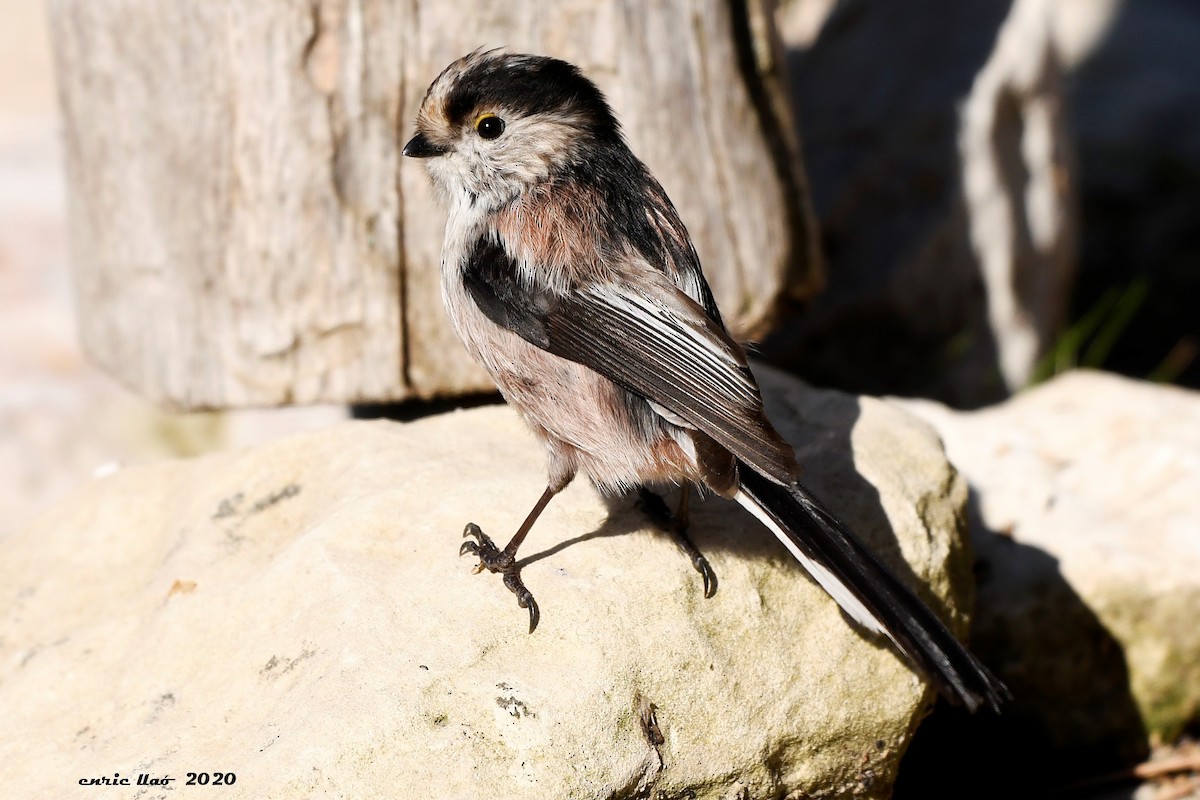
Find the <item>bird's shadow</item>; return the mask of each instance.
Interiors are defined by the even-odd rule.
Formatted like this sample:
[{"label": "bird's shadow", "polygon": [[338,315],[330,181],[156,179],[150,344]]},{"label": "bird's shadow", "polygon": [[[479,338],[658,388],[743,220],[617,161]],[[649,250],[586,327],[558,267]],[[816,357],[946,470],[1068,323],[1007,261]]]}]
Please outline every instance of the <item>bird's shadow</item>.
[{"label": "bird's shadow", "polygon": [[594,540],[621,536],[643,530],[647,527],[647,520],[635,506],[629,496],[614,497],[604,496],[603,500],[608,512],[604,521],[595,530],[568,538],[542,550],[531,554],[518,560],[518,565],[523,568],[537,562],[554,557],[569,548]]}]

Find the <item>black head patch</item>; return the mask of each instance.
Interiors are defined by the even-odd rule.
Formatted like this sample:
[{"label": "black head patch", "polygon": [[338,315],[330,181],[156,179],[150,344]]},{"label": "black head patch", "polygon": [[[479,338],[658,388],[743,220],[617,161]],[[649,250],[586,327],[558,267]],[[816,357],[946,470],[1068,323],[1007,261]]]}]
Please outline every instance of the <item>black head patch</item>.
[{"label": "black head patch", "polygon": [[500,54],[484,58],[461,74],[448,95],[445,108],[446,116],[453,125],[462,125],[473,111],[507,109],[522,115],[557,112],[578,116],[597,135],[619,135],[619,125],[600,90],[572,64],[550,57],[514,54]]}]

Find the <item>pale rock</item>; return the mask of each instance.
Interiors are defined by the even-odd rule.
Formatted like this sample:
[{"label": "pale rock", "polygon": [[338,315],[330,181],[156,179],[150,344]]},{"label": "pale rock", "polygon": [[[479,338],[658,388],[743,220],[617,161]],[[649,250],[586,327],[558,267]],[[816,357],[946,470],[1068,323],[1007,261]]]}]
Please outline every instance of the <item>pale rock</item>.
[{"label": "pale rock", "polygon": [[[472,519],[501,540],[513,530],[544,485],[541,451],[509,408],[487,407],[407,423],[349,422],[246,450],[130,468],[91,482],[0,546],[0,701],[8,734],[0,742],[0,784],[28,797],[175,796],[160,789],[119,792],[77,785],[80,778],[169,774],[179,787],[187,771],[236,773],[235,785],[205,790],[222,798],[388,798],[887,797],[897,765],[932,694],[887,647],[862,637],[764,529],[730,503],[711,500],[693,509],[693,535],[721,577],[717,596],[705,601],[699,578],[674,544],[624,501],[607,504],[581,479],[551,505],[527,542],[525,579],[542,607],[541,627],[528,636],[526,615],[494,575],[472,575],[470,559],[457,556],[463,524]],[[775,417],[807,466],[807,482],[961,630],[972,577],[962,529],[966,490],[927,426],[886,402],[812,391],[762,370]],[[662,737],[656,745],[643,720],[652,708]]]},{"label": "pale rock", "polygon": [[955,412],[928,401],[903,401],[903,406],[926,419],[941,433],[951,460],[972,485],[972,536],[979,561],[978,610],[972,626],[975,649],[1006,680],[1016,699],[1004,719],[1025,737],[1019,746],[1059,749],[1052,759],[1060,767],[1066,754],[1105,754],[1122,761],[1145,751],[1147,736],[1169,741],[1200,716],[1200,443],[1200,394],[1094,372],[1078,371],[1061,376],[998,407],[971,413]]}]

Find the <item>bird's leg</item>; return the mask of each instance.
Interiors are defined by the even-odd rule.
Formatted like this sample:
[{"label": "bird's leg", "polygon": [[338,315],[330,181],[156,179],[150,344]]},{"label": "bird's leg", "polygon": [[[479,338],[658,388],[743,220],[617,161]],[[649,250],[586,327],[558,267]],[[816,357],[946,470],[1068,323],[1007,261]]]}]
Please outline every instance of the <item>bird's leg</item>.
[{"label": "bird's leg", "polygon": [[662,498],[645,487],[639,487],[639,495],[638,506],[658,527],[670,533],[687,556],[696,570],[702,576],[705,598],[711,598],[717,590],[717,577],[708,561],[688,536],[690,485],[685,484],[682,488],[680,502],[676,511],[673,515]]},{"label": "bird's leg", "polygon": [[528,609],[530,617],[530,634],[536,629],[541,614],[532,595],[524,585],[516,559],[517,551],[538,518],[549,502],[563,487],[550,484],[545,490],[518,530],[503,550],[498,550],[493,541],[474,523],[469,523],[464,530],[463,538],[474,537],[473,541],[464,541],[460,548],[460,554],[473,553],[478,556],[479,562],[474,569],[475,574],[485,570],[502,575],[504,585],[516,596],[520,607]]}]

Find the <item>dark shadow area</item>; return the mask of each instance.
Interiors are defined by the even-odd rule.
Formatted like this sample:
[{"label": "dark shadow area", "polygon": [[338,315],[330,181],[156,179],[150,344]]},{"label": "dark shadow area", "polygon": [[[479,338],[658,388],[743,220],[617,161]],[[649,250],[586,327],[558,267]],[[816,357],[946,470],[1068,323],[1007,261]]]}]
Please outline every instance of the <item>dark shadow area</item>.
[{"label": "dark shadow area", "polygon": [[995,343],[987,323],[986,297],[976,258],[957,230],[965,226],[958,141],[959,107],[990,54],[1013,0],[977,0],[967,3],[842,0],[808,49],[790,48],[786,54],[793,105],[827,262],[827,289],[807,307],[784,318],[779,329],[762,344],[765,358],[816,383],[858,393],[927,396],[961,407],[975,407],[1002,399],[1006,393],[998,366]]},{"label": "dark shadow area", "polygon": [[375,419],[387,419],[404,422],[461,409],[467,409],[503,403],[503,399],[498,392],[488,392],[457,397],[428,400],[414,400],[394,403],[358,404],[350,405],[350,414],[352,419],[370,420]]},{"label": "dark shadow area", "polygon": [[1094,776],[1110,774],[1145,757],[1149,747],[1139,712],[1130,691],[1128,669],[1121,647],[1061,574],[1057,560],[1039,548],[1018,544],[1009,537],[983,528],[973,489],[969,511],[977,560],[977,609],[972,624],[971,648],[1008,686],[1014,698],[1001,715],[982,713],[972,715],[941,702],[922,724],[902,762],[894,797],[898,800],[916,800],[947,795],[947,787],[961,787],[961,795],[975,798],[1078,797],[1070,788]]},{"label": "dark shadow area", "polygon": [[[957,230],[965,220],[959,185],[958,108],[991,52],[1012,0],[886,2],[882,0],[841,0],[808,48],[792,48],[786,54],[796,118],[828,266],[827,290],[807,307],[786,315],[761,349],[769,360],[816,383],[856,392],[931,397],[963,409],[994,403],[1007,395],[997,367],[996,342],[986,322],[986,293],[973,256]],[[1016,292],[1038,305],[1032,316],[1054,326],[1059,302],[1070,304],[1063,330],[1043,333],[1059,369],[1075,364],[1199,388],[1200,379],[1200,200],[1200,82],[1193,77],[1200,40],[1200,4],[1189,0],[1124,0],[1105,23],[1105,4],[1057,4],[1057,39],[1063,47],[1088,48],[1081,61],[1064,71],[1065,109],[1074,158],[1064,160],[1064,174],[1077,188],[1080,237],[1074,288],[1028,291],[1031,283],[1049,279],[1041,270],[1016,271]],[[1024,191],[1009,184],[1005,192],[1015,221],[1023,218]],[[1019,103],[1001,101],[997,113],[1012,122]],[[1094,24],[1104,25],[1098,41],[1079,43]],[[1001,145],[994,154],[1010,167],[1015,163]],[[1015,253],[1027,252],[1031,242],[1017,240]],[[1000,172],[1019,182],[1020,170]]]},{"label": "dark shadow area", "polygon": [[1197,78],[1196,54],[1200,51],[1200,5],[1190,0],[1128,0],[1122,4],[1100,41],[1068,77],[1066,88],[1077,145],[1083,221],[1081,263],[1071,309],[1072,320],[1086,316],[1112,288],[1144,284],[1146,295],[1110,346],[1094,353],[1098,366],[1138,378],[1152,376],[1200,389],[1200,160],[1200,82]]}]

